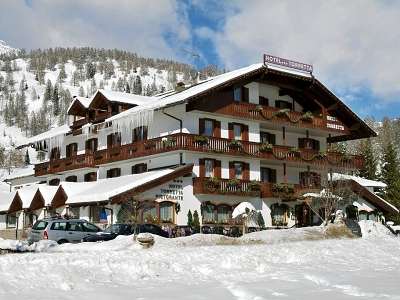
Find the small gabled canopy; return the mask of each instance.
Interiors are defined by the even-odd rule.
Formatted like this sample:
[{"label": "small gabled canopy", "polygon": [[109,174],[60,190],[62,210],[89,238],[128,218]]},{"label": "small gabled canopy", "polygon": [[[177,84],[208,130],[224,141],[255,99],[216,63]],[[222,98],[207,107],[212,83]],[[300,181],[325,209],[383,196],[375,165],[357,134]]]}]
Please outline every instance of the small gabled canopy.
[{"label": "small gabled canopy", "polygon": [[0,214],[4,214],[9,213],[10,205],[15,197],[15,196],[17,192],[15,191],[11,192],[6,192],[0,193]]},{"label": "small gabled canopy", "polygon": [[86,116],[86,112],[91,102],[91,99],[82,97],[75,97],[73,101],[67,110],[67,114],[70,115],[80,116],[84,117]]},{"label": "small gabled canopy", "polygon": [[29,209],[31,211],[35,211],[41,209],[50,204],[58,188],[57,186],[39,185],[39,186],[30,204]]},{"label": "small gabled canopy", "polygon": [[37,192],[38,188],[37,186],[33,187],[29,186],[30,187],[25,187],[18,190],[17,191],[10,205],[9,209],[9,213],[11,214],[19,212],[25,209],[28,209],[30,205],[32,200]]}]

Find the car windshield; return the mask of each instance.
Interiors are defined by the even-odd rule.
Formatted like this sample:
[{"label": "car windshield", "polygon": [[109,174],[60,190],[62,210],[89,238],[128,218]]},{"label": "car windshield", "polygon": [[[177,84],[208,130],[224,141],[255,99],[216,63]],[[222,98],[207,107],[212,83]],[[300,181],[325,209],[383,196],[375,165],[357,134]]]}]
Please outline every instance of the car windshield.
[{"label": "car windshield", "polygon": [[38,221],[33,225],[32,229],[39,230],[44,230],[46,227],[48,223],[49,222],[43,221]]},{"label": "car windshield", "polygon": [[122,224],[115,224],[113,225],[112,225],[105,230],[104,231],[105,233],[116,234],[120,234],[118,233],[122,232],[126,225]]}]

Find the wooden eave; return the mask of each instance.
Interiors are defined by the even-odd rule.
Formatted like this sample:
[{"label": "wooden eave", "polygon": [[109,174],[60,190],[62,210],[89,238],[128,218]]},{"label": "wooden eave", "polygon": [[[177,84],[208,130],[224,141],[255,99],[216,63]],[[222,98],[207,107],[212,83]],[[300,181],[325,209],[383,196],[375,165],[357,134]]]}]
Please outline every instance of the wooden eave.
[{"label": "wooden eave", "polygon": [[67,113],[68,115],[72,115],[85,117],[87,109],[82,104],[79,100],[75,100],[74,102]]},{"label": "wooden eave", "polygon": [[51,202],[51,208],[54,209],[65,206],[66,201],[68,197],[66,193],[62,187],[62,185],[60,185],[55,194]]},{"label": "wooden eave", "polygon": [[13,214],[17,212],[19,212],[23,210],[23,203],[18,193],[19,192],[17,192],[14,197],[10,205],[9,212],[9,214]]},{"label": "wooden eave", "polygon": [[41,193],[39,189],[38,188],[31,202],[29,209],[30,212],[35,211],[41,209],[45,207],[45,201],[42,194]]},{"label": "wooden eave", "polygon": [[129,198],[133,197],[142,193],[180,177],[185,176],[191,175],[193,168],[194,164],[190,164],[181,166],[172,172],[166,175],[156,179],[147,182],[132,189],[123,192],[109,198],[111,204],[120,204],[124,202]]},{"label": "wooden eave", "polygon": [[366,200],[382,211],[384,215],[390,215],[397,216],[399,215],[399,211],[394,208],[394,207],[390,205],[385,201],[381,201],[383,200],[365,187],[361,185],[357,182],[353,180],[351,180],[351,188],[353,192],[354,192],[362,198]]},{"label": "wooden eave", "polygon": [[110,102],[101,92],[97,92],[95,96],[91,102],[88,108],[89,109],[101,109],[106,111],[108,110],[108,106]]}]

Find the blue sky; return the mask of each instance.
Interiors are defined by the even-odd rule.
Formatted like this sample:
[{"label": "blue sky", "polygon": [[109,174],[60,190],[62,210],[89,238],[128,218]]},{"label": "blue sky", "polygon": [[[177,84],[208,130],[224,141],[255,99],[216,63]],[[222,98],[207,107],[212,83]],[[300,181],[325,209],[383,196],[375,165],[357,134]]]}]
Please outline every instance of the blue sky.
[{"label": "blue sky", "polygon": [[[60,0],[56,1],[36,0],[1,0],[0,5],[0,39],[15,48],[34,49],[56,47],[89,47],[126,50],[144,57],[163,58],[195,64],[197,70],[209,65],[217,65],[220,69],[233,70],[254,63],[262,63],[263,53],[314,65],[314,75],[362,118],[369,116],[379,121],[385,116],[395,118],[400,116],[400,61],[398,52],[400,48],[400,1],[390,0],[304,0],[300,1],[286,0],[192,0],[112,0]],[[201,57],[194,57],[187,52],[196,53]]]}]

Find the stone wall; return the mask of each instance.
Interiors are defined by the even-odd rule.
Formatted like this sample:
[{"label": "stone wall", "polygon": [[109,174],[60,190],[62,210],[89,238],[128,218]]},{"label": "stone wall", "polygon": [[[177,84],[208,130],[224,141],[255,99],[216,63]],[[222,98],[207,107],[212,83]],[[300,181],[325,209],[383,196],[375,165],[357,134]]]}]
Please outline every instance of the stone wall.
[{"label": "stone wall", "polygon": [[2,229],[4,230],[0,230],[0,238],[4,239],[19,240],[27,240],[29,235],[29,229],[17,229],[19,230],[13,229]]}]

